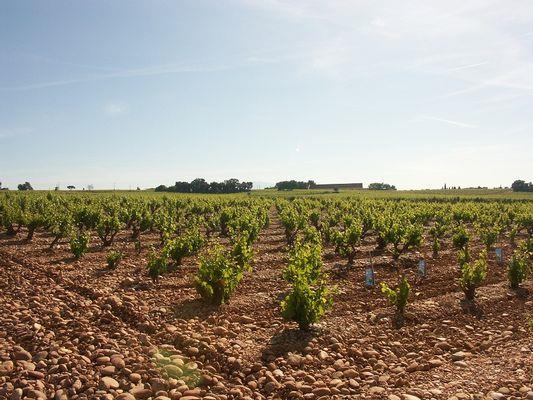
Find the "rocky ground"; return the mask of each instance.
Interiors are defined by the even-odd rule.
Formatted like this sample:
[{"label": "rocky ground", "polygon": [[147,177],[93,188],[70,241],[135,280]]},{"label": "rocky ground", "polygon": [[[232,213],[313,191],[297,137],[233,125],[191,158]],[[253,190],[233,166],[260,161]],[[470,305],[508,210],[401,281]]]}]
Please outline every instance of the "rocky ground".
[{"label": "rocky ground", "polygon": [[[16,237],[0,237],[0,399],[182,399],[344,399],[374,398],[415,400],[420,399],[533,399],[533,337],[527,326],[527,317],[533,315],[533,284],[530,280],[519,295],[507,288],[505,268],[491,259],[489,275],[485,285],[477,291],[480,314],[472,315],[461,308],[455,253],[446,247],[436,260],[431,259],[429,247],[407,257],[403,264],[413,285],[405,327],[396,330],[391,323],[392,310],[376,288],[364,288],[363,269],[369,262],[366,251],[373,246],[370,242],[362,250],[354,267],[345,269],[345,262],[326,249],[325,260],[331,283],[337,286],[334,308],[311,332],[301,332],[280,318],[279,302],[288,289],[281,276],[285,255],[283,231],[273,211],[271,227],[263,232],[255,248],[254,272],[247,275],[229,304],[217,309],[204,305],[197,297],[191,282],[196,266],[196,258],[187,259],[182,267],[164,276],[156,286],[145,276],[148,245],[157,241],[155,237],[144,238],[144,250],[138,256],[124,235],[114,246],[127,254],[117,270],[107,271],[105,263],[106,250],[102,250],[94,238],[92,250],[80,261],[72,260],[66,243],[51,251],[46,250],[50,237],[38,233],[31,244],[22,240],[23,233]],[[390,256],[373,257],[378,281],[396,282],[397,275],[390,267]],[[416,279],[416,261],[422,257],[428,260],[428,278]]]}]

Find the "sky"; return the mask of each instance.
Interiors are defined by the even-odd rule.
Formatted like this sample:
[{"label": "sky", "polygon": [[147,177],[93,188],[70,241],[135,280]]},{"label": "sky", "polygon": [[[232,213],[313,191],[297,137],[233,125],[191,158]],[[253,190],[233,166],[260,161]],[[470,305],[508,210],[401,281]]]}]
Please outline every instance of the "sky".
[{"label": "sky", "polygon": [[533,3],[529,0],[408,0],[404,1],[352,0],[92,0],[4,0],[0,2],[0,183],[11,188],[26,180],[41,189],[74,185],[79,188],[92,184],[96,189],[149,187],[202,177],[209,181],[233,178],[255,182],[257,188],[284,179],[313,180],[319,183],[362,182],[387,182],[403,189],[478,186],[509,186],[516,179],[533,180]]}]

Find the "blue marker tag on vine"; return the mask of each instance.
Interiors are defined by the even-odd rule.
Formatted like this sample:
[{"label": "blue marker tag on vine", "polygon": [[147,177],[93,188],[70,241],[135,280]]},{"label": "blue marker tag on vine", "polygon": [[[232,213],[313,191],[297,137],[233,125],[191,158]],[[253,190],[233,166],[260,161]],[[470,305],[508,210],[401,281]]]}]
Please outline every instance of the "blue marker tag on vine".
[{"label": "blue marker tag on vine", "polygon": [[419,261],[418,266],[418,275],[421,277],[426,277],[427,273],[427,266],[426,261],[422,259],[422,260]]},{"label": "blue marker tag on vine", "polygon": [[503,263],[503,252],[502,248],[496,248],[495,251],[496,259],[499,265]]},{"label": "blue marker tag on vine", "polygon": [[372,267],[367,267],[365,271],[365,285],[369,287],[371,287],[375,285],[375,281],[374,270]]}]

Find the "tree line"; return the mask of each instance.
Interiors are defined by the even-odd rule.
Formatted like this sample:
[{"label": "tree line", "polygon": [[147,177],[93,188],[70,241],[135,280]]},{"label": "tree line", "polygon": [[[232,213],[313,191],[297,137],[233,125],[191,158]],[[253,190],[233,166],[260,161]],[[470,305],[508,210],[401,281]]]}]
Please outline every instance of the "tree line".
[{"label": "tree line", "polygon": [[[316,182],[312,180],[304,181],[289,180],[285,181],[277,182],[274,187],[279,191],[299,189],[313,189],[317,187]],[[369,190],[396,190],[396,186],[385,183],[371,183],[368,187]]]},{"label": "tree line", "polygon": [[221,194],[245,192],[250,192],[254,184],[251,182],[241,182],[237,179],[230,179],[219,182],[214,181],[209,184],[204,178],[197,178],[190,182],[182,181],[177,182],[172,186],[159,185],[155,189],[156,192],[194,193],[202,193]]},{"label": "tree line", "polygon": [[284,181],[278,182],[275,184],[275,188],[280,191],[284,190],[305,189],[311,189],[315,187],[316,183],[312,180],[306,181],[308,182],[302,181],[290,180],[288,181]]},{"label": "tree line", "polygon": [[515,180],[511,186],[512,190],[516,192],[533,192],[533,183],[529,182],[525,182],[524,180]]}]

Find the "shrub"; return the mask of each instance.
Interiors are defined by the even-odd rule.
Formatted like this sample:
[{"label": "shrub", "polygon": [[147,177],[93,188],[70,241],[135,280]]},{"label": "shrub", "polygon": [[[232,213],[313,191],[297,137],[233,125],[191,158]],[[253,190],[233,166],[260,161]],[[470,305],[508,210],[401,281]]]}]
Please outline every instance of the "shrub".
[{"label": "shrub", "polygon": [[28,241],[32,241],[33,237],[36,230],[45,226],[46,222],[45,218],[39,213],[25,213],[23,217],[24,223],[27,227],[28,231],[26,239]]},{"label": "shrub", "polygon": [[465,264],[470,262],[470,254],[467,246],[464,250],[459,250],[458,253],[458,261],[460,269],[462,269],[462,268]]},{"label": "shrub", "polygon": [[70,242],[70,247],[71,251],[76,259],[78,259],[85,254],[88,248],[89,238],[90,237],[86,234],[79,234],[76,236],[72,237],[71,241]]},{"label": "shrub", "polygon": [[322,268],[321,247],[320,243],[306,243],[296,242],[295,246],[290,250],[289,257],[289,261],[283,272],[283,278],[292,284],[291,292],[287,296],[281,303],[281,312],[284,319],[297,322],[301,330],[307,330],[311,325],[319,320],[332,305],[332,294],[330,290],[324,283],[325,278],[322,273]]},{"label": "shrub", "polygon": [[422,230],[421,226],[403,222],[396,222],[384,227],[384,232],[382,232],[382,237],[385,242],[393,245],[392,251],[393,259],[396,264],[401,255],[408,250],[420,245],[422,236]]},{"label": "shrub", "polygon": [[332,294],[328,287],[322,283],[313,288],[305,279],[299,279],[293,283],[292,290],[286,298],[281,303],[281,312],[284,319],[290,321],[294,321],[298,323],[300,329],[304,330],[308,330],[312,324],[320,320],[321,318],[332,305]]},{"label": "shrub", "polygon": [[497,228],[492,226],[486,226],[488,227],[483,227],[479,228],[479,235],[481,240],[485,245],[487,252],[490,251],[491,248],[497,240],[499,232]]},{"label": "shrub", "polygon": [[98,223],[97,228],[97,233],[99,237],[102,241],[104,247],[110,246],[113,242],[114,238],[119,231],[121,226],[119,218],[115,215],[111,216],[107,215],[102,217]]},{"label": "shrub", "polygon": [[322,273],[322,267],[321,246],[316,244],[312,245],[305,243],[297,242],[293,248],[289,251],[289,261],[283,272],[283,278],[290,283],[294,283],[300,280],[305,280],[311,284],[315,283],[320,277]]},{"label": "shrub", "polygon": [[136,239],[134,243],[136,254],[140,254],[142,250],[142,248],[141,241],[138,239]]},{"label": "shrub", "polygon": [[159,279],[159,276],[163,274],[167,271],[168,267],[168,256],[164,250],[160,255],[153,248],[149,256],[148,267],[148,274],[154,283],[157,283]]},{"label": "shrub", "polygon": [[520,243],[519,247],[515,250],[508,267],[508,277],[511,288],[516,290],[522,282],[526,279],[528,275],[533,274],[533,265],[532,261],[533,257],[533,241],[530,239]]},{"label": "shrub", "polygon": [[511,259],[508,268],[508,277],[511,288],[515,290],[518,289],[520,284],[522,283],[526,276],[526,260],[514,254]]},{"label": "shrub", "polygon": [[123,253],[119,251],[113,250],[111,250],[107,255],[106,259],[107,265],[109,269],[116,269],[122,259],[123,255]]},{"label": "shrub", "polygon": [[253,257],[253,250],[247,239],[247,232],[244,232],[243,234],[233,238],[232,241],[233,241],[232,245],[231,256],[241,270],[246,271],[251,270],[251,265]]},{"label": "shrub", "polygon": [[533,273],[533,238],[529,238],[524,241],[521,242],[518,247],[518,250],[520,254],[526,261],[528,268],[529,272]]},{"label": "shrub", "polygon": [[50,230],[54,238],[49,247],[51,249],[58,243],[60,239],[64,238],[69,236],[72,230],[72,221],[69,214],[63,213],[58,212],[51,215],[49,221],[46,223],[50,226]]},{"label": "shrub", "polygon": [[18,232],[19,229],[14,228],[17,220],[18,220],[20,212],[18,209],[7,204],[0,204],[0,224],[5,228],[7,235],[11,236],[15,236]]},{"label": "shrub", "polygon": [[241,280],[243,276],[243,271],[236,263],[234,259],[224,250],[222,246],[217,245],[205,256],[201,258],[198,272],[195,281],[195,286],[197,291],[203,299],[212,304],[216,305],[220,305],[227,302]]},{"label": "shrub", "polygon": [[322,242],[322,237],[320,231],[313,226],[308,226],[303,230],[302,235],[303,241],[311,245],[316,245],[320,246]]},{"label": "shrub", "polygon": [[321,225],[320,219],[321,217],[320,211],[315,209],[316,210],[312,210],[309,215],[309,219],[313,227],[317,229],[318,230],[320,229]]},{"label": "shrub", "polygon": [[86,206],[78,206],[73,211],[73,221],[75,225],[79,231],[86,230],[90,230],[95,229],[98,224],[100,216],[100,212],[97,208]]},{"label": "shrub", "polygon": [[385,282],[380,283],[381,291],[391,304],[396,307],[396,313],[395,318],[396,324],[400,326],[403,324],[405,312],[405,308],[407,304],[410,291],[410,286],[405,276],[403,276],[397,288],[392,290]]},{"label": "shrub", "polygon": [[467,248],[470,238],[470,237],[466,229],[463,225],[459,225],[456,229],[454,233],[452,238],[452,242],[455,248],[459,250],[464,250]]},{"label": "shrub", "polygon": [[442,223],[443,222],[436,221],[434,225],[431,227],[430,232],[431,237],[432,236],[433,240],[432,247],[433,253],[433,257],[437,257],[439,252],[441,248],[441,244],[440,241],[446,232],[446,224]]},{"label": "shrub", "polygon": [[181,265],[183,257],[190,256],[194,254],[199,251],[204,242],[204,241],[200,233],[196,228],[183,235],[173,240],[166,242],[165,250],[171,259],[175,261],[176,265]]},{"label": "shrub", "polygon": [[470,262],[465,262],[461,268],[461,276],[459,282],[461,288],[465,294],[465,300],[469,302],[473,302],[475,298],[475,291],[485,278],[487,273],[487,254],[485,250],[481,252],[481,253],[478,259],[472,263]]},{"label": "shrub", "polygon": [[357,246],[360,244],[362,236],[363,231],[362,224],[355,222],[347,226],[345,230],[340,232],[336,232],[334,241],[336,246],[335,251],[342,256],[347,258],[348,264],[352,265],[354,261],[357,250]]},{"label": "shrub", "polygon": [[293,245],[299,230],[302,229],[305,224],[305,220],[294,210],[289,208],[283,211],[279,216],[282,224],[285,230],[286,241],[288,245]]},{"label": "shrub", "polygon": [[250,213],[245,212],[238,217],[236,217],[232,220],[230,222],[228,226],[228,230],[230,237],[241,236],[245,236],[248,243],[250,245],[258,239],[261,228],[261,222],[257,219]]}]

